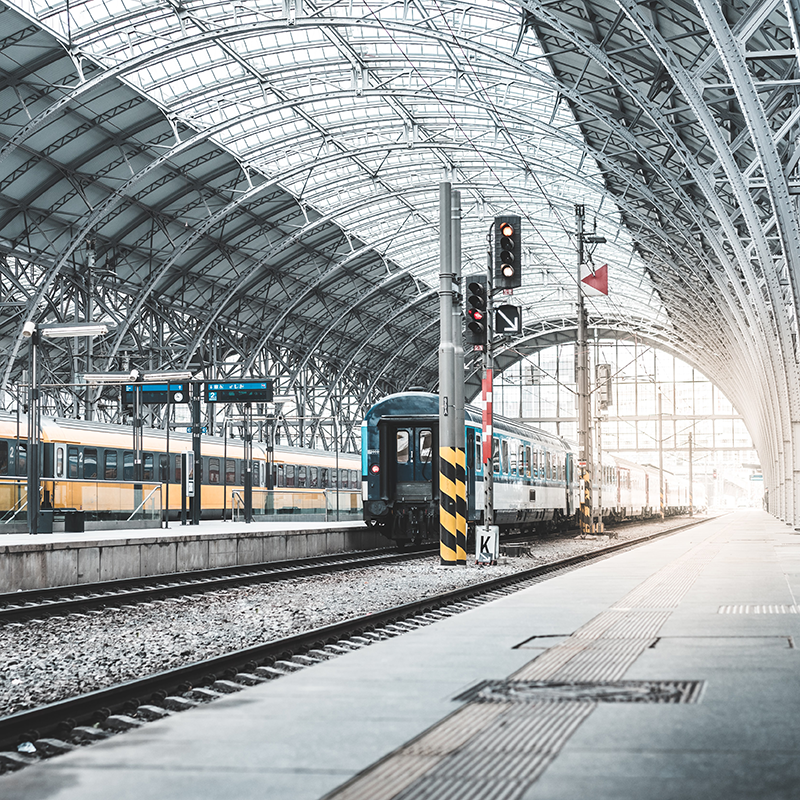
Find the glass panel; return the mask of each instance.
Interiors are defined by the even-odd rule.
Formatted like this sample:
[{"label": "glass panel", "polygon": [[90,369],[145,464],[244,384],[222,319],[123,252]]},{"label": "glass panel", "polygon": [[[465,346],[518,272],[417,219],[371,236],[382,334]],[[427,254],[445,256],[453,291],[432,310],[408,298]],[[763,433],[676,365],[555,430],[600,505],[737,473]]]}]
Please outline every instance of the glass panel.
[{"label": "glass panel", "polygon": [[161,454],[159,457],[159,480],[162,482],[169,482],[169,457],[165,454]]},{"label": "glass panel", "polygon": [[330,468],[321,468],[321,477],[322,481],[321,488],[329,488],[330,484]]},{"label": "glass panel", "polygon": [[117,461],[118,453],[114,450],[106,450],[104,456],[104,478],[107,480],[116,480],[117,476]]},{"label": "glass panel", "polygon": [[84,448],[84,454],[83,477],[86,479],[95,479],[97,476],[97,448]]},{"label": "glass panel", "polygon": [[422,430],[419,435],[419,460],[423,463],[430,463],[432,459],[432,448],[433,444],[432,439],[432,434],[430,430]]},{"label": "glass panel", "polygon": [[408,431],[402,430],[398,430],[396,436],[397,463],[408,463],[409,459],[409,435]]},{"label": "glass panel", "polygon": [[143,479],[151,482],[154,478],[154,457],[152,453],[143,453]]},{"label": "glass panel", "polygon": [[295,471],[295,465],[285,465],[286,484],[285,484],[287,488],[292,488],[296,486]]},{"label": "glass panel", "polygon": [[494,473],[499,474],[500,470],[500,462],[499,455],[500,449],[499,440],[495,437],[493,437],[492,455],[493,471]]},{"label": "glass panel", "polygon": [[134,479],[134,457],[133,453],[129,451],[125,451],[123,454],[123,480],[129,481]]},{"label": "glass panel", "polygon": [[17,475],[27,475],[27,445],[19,443],[17,449]]},{"label": "glass panel", "polygon": [[78,477],[78,447],[68,447],[68,478],[77,479]]},{"label": "glass panel", "polygon": [[308,468],[305,466],[299,466],[297,469],[297,484],[299,488],[305,488],[307,485],[307,472]]},{"label": "glass panel", "polygon": [[236,484],[236,463],[234,459],[227,459],[226,461],[225,482],[228,484]]},{"label": "glass panel", "polygon": [[309,467],[309,488],[318,488],[319,484],[319,468],[315,467]]},{"label": "glass panel", "polygon": [[220,458],[213,457],[209,459],[209,484],[220,484]]},{"label": "glass panel", "polygon": [[182,482],[182,457],[179,455],[174,456],[175,474],[175,482],[179,484]]},{"label": "glass panel", "polygon": [[8,475],[9,453],[9,449],[8,442],[2,441],[0,444],[0,475]]},{"label": "glass panel", "polygon": [[509,474],[509,449],[507,440],[502,440],[502,472],[505,474]]}]

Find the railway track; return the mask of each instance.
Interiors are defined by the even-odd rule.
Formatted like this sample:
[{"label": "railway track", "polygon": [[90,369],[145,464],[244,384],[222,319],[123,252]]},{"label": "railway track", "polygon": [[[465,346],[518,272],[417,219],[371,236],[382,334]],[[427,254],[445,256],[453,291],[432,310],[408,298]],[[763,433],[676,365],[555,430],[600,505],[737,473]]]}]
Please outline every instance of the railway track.
[{"label": "railway track", "polygon": [[436,546],[426,546],[403,552],[385,551],[339,554],[286,561],[176,573],[140,578],[123,579],[89,584],[73,585],[0,594],[0,625],[51,616],[85,612],[109,607],[193,594],[211,592],[232,587],[312,576],[332,572],[400,562],[427,556],[436,550]]},{"label": "railway track", "polygon": [[[576,568],[700,524],[706,520],[697,520],[674,528],[638,538],[611,544],[603,548],[402,605],[143,677],[139,679],[0,718],[0,770],[14,770],[45,757],[68,751],[76,746],[139,726],[143,723],[292,672],[434,622]],[[16,748],[21,742],[29,752],[18,752]]]}]

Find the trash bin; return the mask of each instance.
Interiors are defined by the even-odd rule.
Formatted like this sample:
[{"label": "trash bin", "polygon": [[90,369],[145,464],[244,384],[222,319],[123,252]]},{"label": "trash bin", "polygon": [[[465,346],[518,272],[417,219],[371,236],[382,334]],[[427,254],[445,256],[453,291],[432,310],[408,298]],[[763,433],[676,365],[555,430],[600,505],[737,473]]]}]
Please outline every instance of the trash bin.
[{"label": "trash bin", "polygon": [[41,534],[53,534],[53,510],[40,509],[38,514],[37,525],[37,532]]},{"label": "trash bin", "polygon": [[85,511],[65,511],[65,524],[64,528],[65,532],[76,533],[82,533],[85,529]]}]

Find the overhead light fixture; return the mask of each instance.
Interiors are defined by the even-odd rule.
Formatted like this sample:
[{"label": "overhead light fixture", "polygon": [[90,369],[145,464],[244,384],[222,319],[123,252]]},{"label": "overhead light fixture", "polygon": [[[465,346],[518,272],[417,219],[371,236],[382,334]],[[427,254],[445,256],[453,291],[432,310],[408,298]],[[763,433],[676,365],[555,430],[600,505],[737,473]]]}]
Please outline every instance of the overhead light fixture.
[{"label": "overhead light fixture", "polygon": [[88,384],[121,384],[129,382],[131,379],[130,372],[120,372],[118,373],[87,373],[82,376],[84,382]]},{"label": "overhead light fixture", "polygon": [[[64,323],[62,324],[47,324],[38,326],[38,330],[42,337],[51,339],[56,338],[87,337],[101,336],[107,334],[109,330],[108,326],[104,323]],[[23,336],[25,332],[23,328]]]},{"label": "overhead light fixture", "polygon": [[147,372],[143,374],[142,379],[145,382],[178,381],[189,381],[193,376],[193,372],[186,370],[177,370],[175,371],[169,371]]},{"label": "overhead light fixture", "polygon": [[274,395],[272,402],[275,403],[283,403],[294,402],[296,398],[292,395]]}]

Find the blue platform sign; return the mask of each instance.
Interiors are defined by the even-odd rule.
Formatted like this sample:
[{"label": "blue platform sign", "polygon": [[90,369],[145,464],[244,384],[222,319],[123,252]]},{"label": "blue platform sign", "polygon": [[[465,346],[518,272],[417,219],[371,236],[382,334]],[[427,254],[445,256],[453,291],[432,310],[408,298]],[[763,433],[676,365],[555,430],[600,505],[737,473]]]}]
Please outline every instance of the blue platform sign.
[{"label": "blue platform sign", "polygon": [[124,392],[124,402],[131,406],[134,401],[134,392],[138,388],[140,395],[140,402],[144,404],[189,403],[191,398],[188,383],[144,383],[140,384],[126,384]]},{"label": "blue platform sign", "polygon": [[271,402],[273,398],[273,389],[272,378],[252,381],[222,382],[208,382],[204,384],[204,396],[206,403],[238,403]]}]

